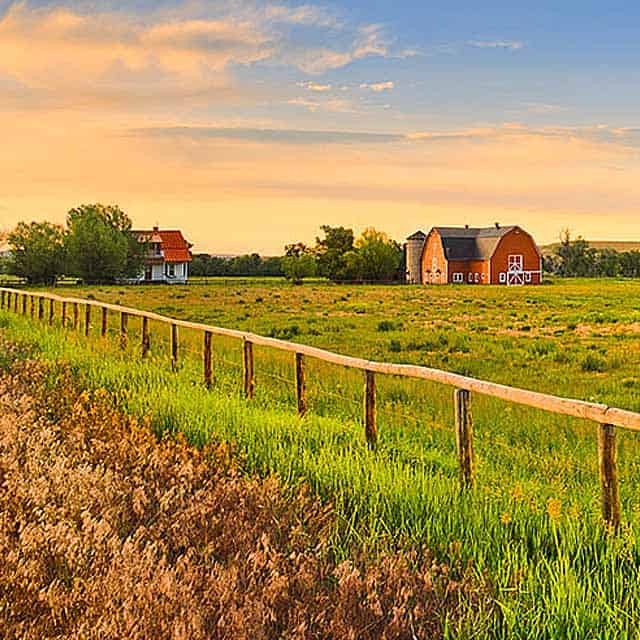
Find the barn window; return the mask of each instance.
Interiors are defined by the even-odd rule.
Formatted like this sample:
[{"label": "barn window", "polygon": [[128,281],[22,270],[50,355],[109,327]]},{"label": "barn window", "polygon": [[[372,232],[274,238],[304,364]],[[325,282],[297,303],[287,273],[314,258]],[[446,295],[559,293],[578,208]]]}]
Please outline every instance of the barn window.
[{"label": "barn window", "polygon": [[525,280],[527,283],[531,283],[532,281],[532,273],[529,271],[525,273]]},{"label": "barn window", "polygon": [[482,283],[483,282],[485,281],[485,273],[482,273],[481,276]]},{"label": "barn window", "polygon": [[453,274],[453,282],[456,283],[463,283],[464,281],[463,274],[459,272]]},{"label": "barn window", "polygon": [[501,272],[499,275],[499,280],[500,284],[505,284],[507,281],[507,275],[505,272]]},{"label": "barn window", "polygon": [[508,256],[508,267],[509,271],[523,271],[523,255],[517,254],[512,254]]},{"label": "barn window", "polygon": [[468,281],[469,283],[473,283],[473,273],[469,272],[471,273],[468,273]]},{"label": "barn window", "polygon": [[477,273],[475,273],[475,283],[479,283],[480,281],[479,274]]}]

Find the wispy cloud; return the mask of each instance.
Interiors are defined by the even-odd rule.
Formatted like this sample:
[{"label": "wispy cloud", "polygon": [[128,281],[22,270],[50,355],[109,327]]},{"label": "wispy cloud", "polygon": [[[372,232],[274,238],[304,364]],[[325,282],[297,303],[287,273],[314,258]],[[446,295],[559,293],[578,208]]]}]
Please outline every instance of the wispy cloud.
[{"label": "wispy cloud", "polygon": [[323,84],[312,81],[305,81],[303,82],[298,82],[297,86],[307,89],[314,92],[328,92],[332,90],[332,84]]},{"label": "wispy cloud", "polygon": [[384,81],[386,82],[368,83],[363,83],[359,85],[361,89],[369,90],[378,93],[395,89],[395,83],[392,81]]},{"label": "wispy cloud", "polygon": [[358,110],[355,105],[351,100],[336,98],[332,98],[324,100],[311,100],[304,98],[292,98],[285,103],[289,105],[302,107],[313,113],[320,111],[336,113],[356,113]]},{"label": "wispy cloud", "polygon": [[471,40],[466,43],[472,47],[484,49],[500,49],[516,51],[525,48],[525,43],[518,40]]},{"label": "wispy cloud", "polygon": [[306,144],[329,144],[380,143],[400,142],[405,138],[399,134],[340,131],[322,131],[287,129],[248,128],[236,127],[195,127],[172,126],[168,127],[159,127],[143,128],[131,130],[130,134],[135,136],[156,138],[171,137],[189,138],[194,140],[223,139],[265,143]]}]

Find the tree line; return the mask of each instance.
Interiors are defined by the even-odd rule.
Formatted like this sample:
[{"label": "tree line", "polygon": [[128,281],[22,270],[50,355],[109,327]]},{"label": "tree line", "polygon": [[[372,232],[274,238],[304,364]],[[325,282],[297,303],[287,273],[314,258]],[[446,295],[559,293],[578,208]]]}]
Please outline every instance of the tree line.
[{"label": "tree line", "polygon": [[262,257],[256,253],[234,257],[224,257],[201,254],[194,255],[190,270],[191,276],[243,276],[247,277],[262,276],[283,276],[294,282],[300,282],[305,278],[317,276],[327,278],[333,281],[371,282],[385,282],[403,279],[403,251],[401,246],[383,233],[372,228],[366,229],[357,239],[352,229],[322,225],[323,237],[317,237],[313,246],[301,242],[285,245],[283,257]]},{"label": "tree line", "polygon": [[623,277],[636,278],[640,277],[640,250],[620,251],[606,248],[602,249],[591,247],[588,242],[580,236],[573,240],[569,231],[565,230],[561,233],[559,245],[555,247],[551,255],[543,257],[543,267],[545,272],[564,277]]},{"label": "tree line", "polygon": [[91,204],[72,208],[67,214],[65,226],[44,222],[21,222],[6,236],[11,251],[3,266],[5,272],[25,279],[32,284],[54,284],[60,276],[76,277],[88,283],[103,283],[140,276],[147,245],[140,242],[131,231],[132,224],[130,219],[119,207]]}]

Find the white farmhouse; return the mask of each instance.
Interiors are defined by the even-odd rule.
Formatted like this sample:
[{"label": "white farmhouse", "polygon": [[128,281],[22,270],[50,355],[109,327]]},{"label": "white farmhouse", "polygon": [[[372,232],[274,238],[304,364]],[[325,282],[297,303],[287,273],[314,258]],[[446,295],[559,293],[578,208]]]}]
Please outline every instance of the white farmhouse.
[{"label": "white farmhouse", "polygon": [[192,245],[187,242],[179,230],[160,230],[156,225],[151,231],[137,230],[132,232],[140,242],[148,244],[148,252],[144,261],[144,270],[137,281],[156,283],[161,282],[183,284],[187,282],[189,267],[192,257],[190,250]]}]

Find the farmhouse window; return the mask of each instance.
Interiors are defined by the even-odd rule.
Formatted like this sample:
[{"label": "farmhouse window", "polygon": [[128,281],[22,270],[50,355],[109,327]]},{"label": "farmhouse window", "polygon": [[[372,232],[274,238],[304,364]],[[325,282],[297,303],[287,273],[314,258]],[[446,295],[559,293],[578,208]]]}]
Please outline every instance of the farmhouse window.
[{"label": "farmhouse window", "polygon": [[175,277],[175,265],[173,264],[168,264],[167,267],[167,275],[170,277]]}]

